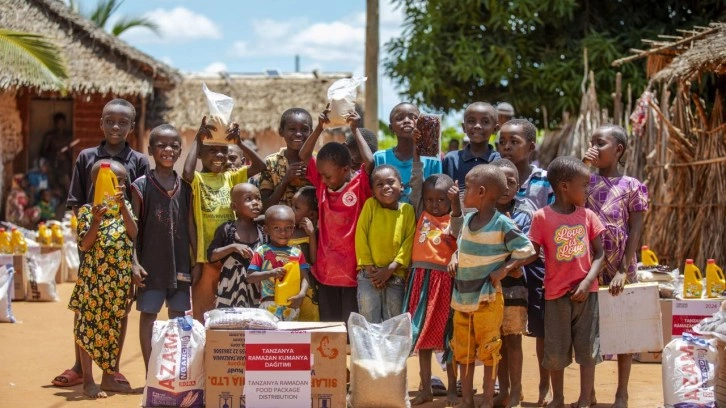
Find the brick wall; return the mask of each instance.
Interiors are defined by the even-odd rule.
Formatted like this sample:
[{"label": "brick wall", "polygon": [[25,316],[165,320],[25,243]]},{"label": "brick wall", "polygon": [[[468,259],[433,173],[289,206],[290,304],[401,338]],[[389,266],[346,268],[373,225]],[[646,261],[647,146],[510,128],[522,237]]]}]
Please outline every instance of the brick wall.
[{"label": "brick wall", "polygon": [[[115,97],[108,95],[93,94],[89,95],[79,95],[74,97],[73,118],[73,131],[74,137],[81,140],[74,148],[74,158],[82,150],[89,147],[96,147],[103,139],[103,133],[100,127],[100,121],[104,105]],[[131,147],[138,150],[137,142],[139,139],[137,123],[136,130],[129,135],[128,140]],[[137,111],[137,121],[141,106],[140,101],[134,97],[124,97],[128,100],[133,103]]]}]

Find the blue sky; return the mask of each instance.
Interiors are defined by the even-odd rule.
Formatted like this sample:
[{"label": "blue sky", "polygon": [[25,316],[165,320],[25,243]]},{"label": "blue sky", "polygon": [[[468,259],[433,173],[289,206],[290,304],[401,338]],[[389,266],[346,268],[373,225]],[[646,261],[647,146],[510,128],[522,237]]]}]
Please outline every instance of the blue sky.
[{"label": "blue sky", "polygon": [[[143,51],[185,72],[205,72],[259,73],[266,69],[278,69],[282,72],[293,72],[295,67],[295,55],[300,55],[300,71],[351,72],[356,75],[364,75],[365,11],[365,0],[324,1],[318,0],[267,0],[259,1],[239,0],[125,0],[117,15],[147,16],[160,25],[161,37],[145,29],[132,29],[123,34],[121,38]],[[382,45],[392,37],[400,34],[403,16],[388,0],[380,0],[380,36]],[[381,67],[379,75],[379,116],[387,120],[388,112],[400,99],[390,80],[383,75]],[[96,0],[81,0],[83,7],[90,7]]]}]

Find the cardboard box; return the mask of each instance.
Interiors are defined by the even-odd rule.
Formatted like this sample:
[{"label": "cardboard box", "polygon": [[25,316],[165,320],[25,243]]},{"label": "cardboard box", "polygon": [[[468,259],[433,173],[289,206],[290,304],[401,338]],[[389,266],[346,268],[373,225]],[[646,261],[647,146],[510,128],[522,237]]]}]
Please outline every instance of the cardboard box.
[{"label": "cardboard box", "polygon": [[63,247],[43,245],[40,245],[40,253],[43,254],[50,253],[54,251],[61,251],[61,261],[59,265],[55,275],[55,279],[56,283],[64,283],[67,279],[67,270],[64,253]]},{"label": "cardboard box", "polygon": [[[312,407],[341,408],[346,407],[346,384],[347,380],[346,361],[346,351],[347,333],[344,323],[281,322],[278,329],[285,331],[293,330],[311,332],[312,369],[311,374],[312,398]],[[245,330],[207,330],[205,349],[205,370],[206,374],[205,399],[207,408],[245,408],[244,390],[245,378]]]},{"label": "cardboard box", "polygon": [[663,349],[662,326],[659,303],[659,292],[657,283],[644,283],[640,284],[627,285],[621,294],[613,296],[608,292],[608,288],[600,288],[598,295],[600,330],[600,345],[602,354],[623,354],[636,353],[651,350],[659,350]]},{"label": "cardboard box", "polygon": [[24,255],[0,255],[0,264],[12,265],[14,270],[13,281],[13,286],[11,290],[11,298],[13,301],[22,300],[26,300],[27,296],[28,274],[26,259]]}]

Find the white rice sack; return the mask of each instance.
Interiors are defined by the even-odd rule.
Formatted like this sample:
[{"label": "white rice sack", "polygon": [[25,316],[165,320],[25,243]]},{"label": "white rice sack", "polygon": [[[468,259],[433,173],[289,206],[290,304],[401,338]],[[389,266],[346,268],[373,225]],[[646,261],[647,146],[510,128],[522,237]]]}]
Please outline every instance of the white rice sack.
[{"label": "white rice sack", "polygon": [[61,251],[54,251],[44,254],[33,254],[28,257],[28,295],[26,300],[31,301],[58,301],[59,299],[56,288],[55,276],[61,261]]},{"label": "white rice sack", "polygon": [[715,407],[715,394],[714,389],[718,367],[718,355],[714,340],[707,340],[684,334],[682,338],[672,340],[664,349],[662,355],[662,368],[664,399],[665,406],[669,408],[690,407]]},{"label": "white rice sack", "polygon": [[152,340],[152,348],[142,402],[144,407],[203,407],[205,381],[204,360],[205,330],[201,323],[187,316],[167,321],[154,321]]},{"label": "white rice sack", "polygon": [[335,81],[329,88],[327,94],[330,105],[329,106],[330,111],[328,114],[329,123],[325,127],[332,128],[347,126],[347,117],[350,112],[355,111],[355,103],[357,95],[357,88],[365,82],[366,77],[355,77],[353,78],[345,78]]},{"label": "white rice sack", "polygon": [[0,268],[0,322],[15,323],[16,321],[12,312],[11,301],[11,295],[10,293],[13,286],[13,280],[14,270],[12,265],[2,265]]},{"label": "white rice sack", "polygon": [[209,311],[204,314],[205,320],[205,327],[209,329],[250,330],[276,330],[279,319],[267,310],[256,308],[243,308],[235,307],[233,308],[220,308]]}]

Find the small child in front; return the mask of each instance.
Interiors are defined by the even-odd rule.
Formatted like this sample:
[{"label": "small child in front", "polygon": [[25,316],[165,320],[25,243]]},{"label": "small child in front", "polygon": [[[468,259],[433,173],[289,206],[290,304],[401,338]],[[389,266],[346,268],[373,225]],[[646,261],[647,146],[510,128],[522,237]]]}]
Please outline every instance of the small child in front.
[{"label": "small child in front", "polygon": [[[290,240],[288,245],[293,246],[299,246],[310,266],[311,271],[314,267],[317,253],[317,236],[318,206],[316,189],[311,186],[304,186],[297,191],[293,197],[292,207],[295,214],[295,219],[296,227],[293,236]],[[310,286],[300,309],[299,321],[316,322],[320,320],[318,303],[318,284],[312,273],[308,275]]]},{"label": "small child in front", "polygon": [[496,210],[496,203],[507,190],[507,181],[501,169],[488,164],[474,167],[465,177],[464,207],[477,209],[465,216],[463,230],[458,242],[458,256],[452,258],[452,263],[458,263],[451,303],[454,310],[453,325],[454,332],[451,344],[456,362],[460,364],[460,371],[462,386],[462,402],[459,407],[474,408],[473,393],[473,384],[475,360],[478,359],[484,363],[484,402],[482,407],[493,408],[494,376],[500,356],[499,351],[502,344],[500,330],[502,324],[504,303],[500,281],[525,263],[536,252],[529,240],[519,230],[513,221]]},{"label": "small child in front", "polygon": [[580,366],[580,395],[575,407],[584,408],[590,407],[594,383],[595,367],[601,360],[599,340],[598,282],[597,277],[602,265],[604,253],[601,238],[604,227],[594,212],[584,208],[590,179],[589,168],[578,159],[570,156],[556,158],[547,169],[548,179],[555,192],[555,200],[553,204],[537,211],[534,215],[529,235],[537,253],[543,248],[545,256],[545,329],[543,366],[550,371],[554,398],[548,407],[561,408],[565,406],[564,395],[564,369],[571,364],[573,347],[575,360]]},{"label": "small child in front", "polygon": [[[123,198],[127,174],[120,162],[101,160],[92,165],[91,176],[94,181],[102,165],[110,166],[120,185],[113,205],[118,207],[118,213],[112,213],[106,204],[84,204],[78,212],[78,246],[82,256],[78,280],[73,290],[68,308],[79,315],[74,325],[75,342],[80,348],[80,358],[83,376],[83,393],[93,399],[107,397],[106,391],[117,393],[133,393],[131,386],[116,381],[114,377],[118,366],[122,338],[121,333],[123,322],[132,303],[132,268],[134,248],[133,243],[137,233],[137,227],[129,203]],[[100,387],[95,383],[92,371],[92,361],[104,371]]]},{"label": "small child in front", "polygon": [[[274,205],[265,212],[265,224],[264,228],[269,238],[269,243],[260,245],[254,252],[249,269],[248,282],[253,283],[261,282],[261,299],[260,308],[267,310],[280,319],[288,321],[295,320],[299,314],[299,309],[306,296],[309,285],[308,274],[310,269],[300,248],[288,245],[295,229],[295,216],[291,208],[283,205]],[[275,282],[284,278],[286,273],[285,265],[294,260],[298,260],[301,276],[301,286],[298,294],[288,298],[289,305],[276,304],[275,299]]]},{"label": "small child in front", "polygon": [[380,323],[402,313],[405,283],[408,273],[416,222],[414,208],[409,204],[399,202],[402,191],[401,174],[391,165],[382,165],[375,168],[371,175],[372,197],[365,202],[357,223],[355,238],[355,250],[359,272],[357,276],[358,288],[358,303],[359,313],[371,323]]}]

